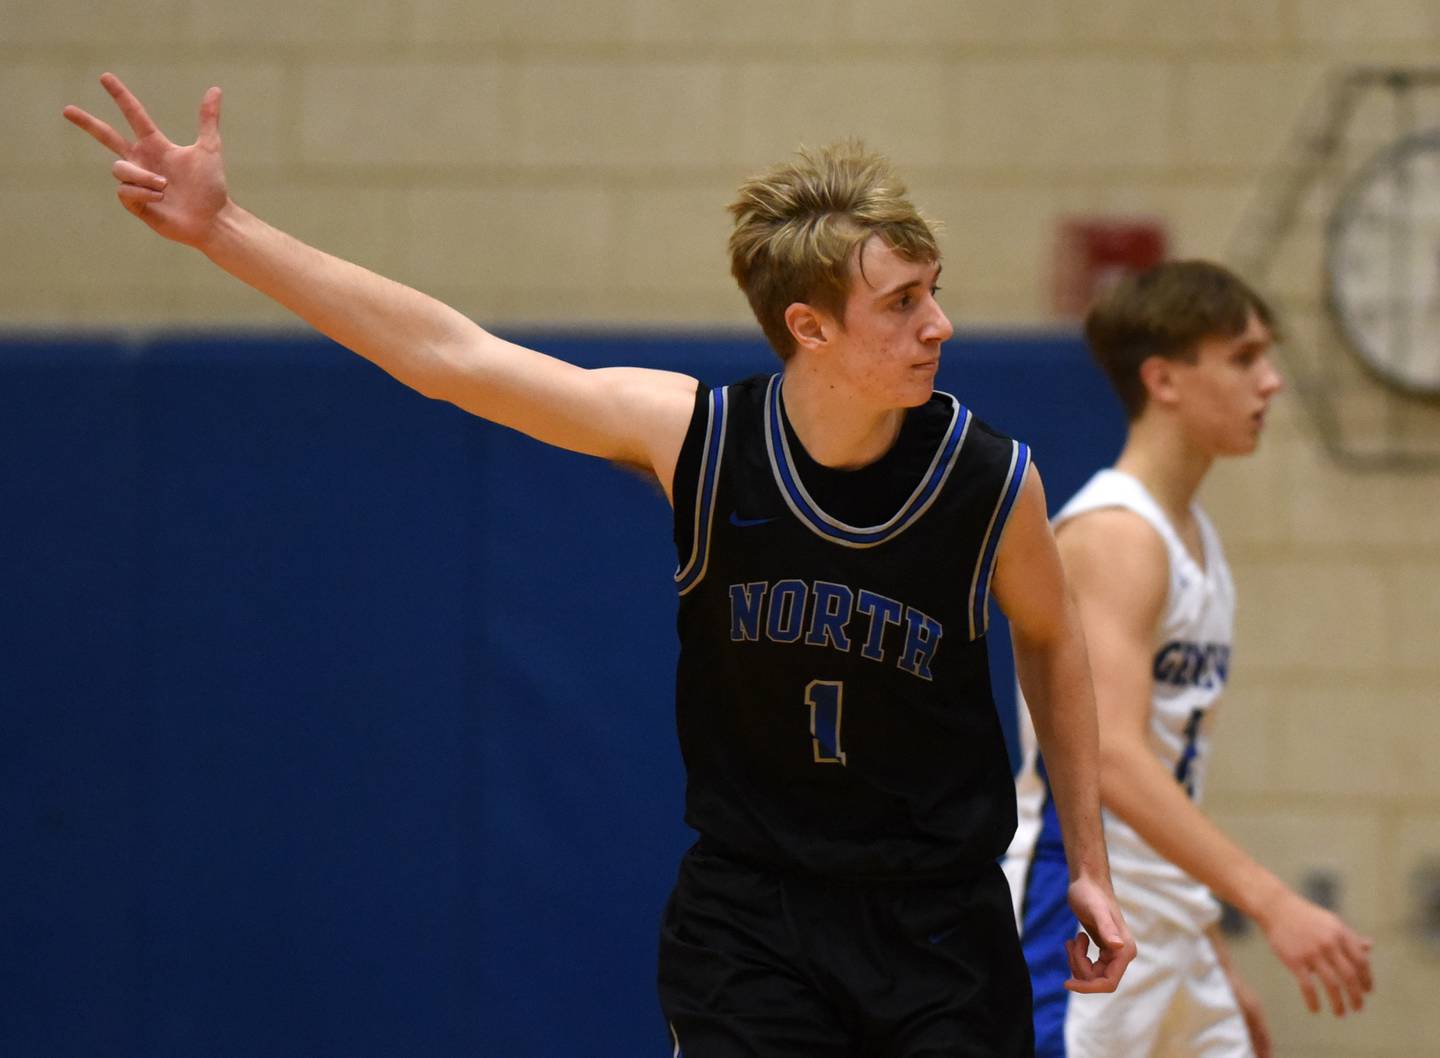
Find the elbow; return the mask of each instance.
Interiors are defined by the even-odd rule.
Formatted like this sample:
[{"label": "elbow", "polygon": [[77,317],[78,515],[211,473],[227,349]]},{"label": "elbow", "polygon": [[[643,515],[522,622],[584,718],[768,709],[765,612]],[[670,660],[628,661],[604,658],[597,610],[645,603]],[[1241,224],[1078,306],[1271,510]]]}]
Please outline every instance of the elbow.
[{"label": "elbow", "polygon": [[424,377],[411,387],[421,395],[431,400],[447,403],[465,409],[466,405],[462,401],[459,389],[455,384],[453,380],[442,377]]},{"label": "elbow", "polygon": [[404,380],[408,386],[427,398],[462,406],[461,397],[467,387],[484,386],[481,380],[484,358],[478,355],[473,340],[467,343],[466,339],[472,336],[459,329],[442,329],[424,342],[424,354],[415,361],[412,377]]},{"label": "elbow", "polygon": [[406,379],[401,379],[410,389],[429,399],[458,405],[453,384],[447,384],[447,380],[442,376],[426,373],[416,375]]},{"label": "elbow", "polygon": [[1106,737],[1102,733],[1099,750],[1099,790],[1102,806],[1113,811],[1117,803],[1124,801],[1129,781],[1135,773],[1137,749],[1132,740],[1122,738]]},{"label": "elbow", "polygon": [[422,396],[432,400],[445,400],[444,388],[437,379],[427,376],[418,376],[405,381],[408,387]]}]

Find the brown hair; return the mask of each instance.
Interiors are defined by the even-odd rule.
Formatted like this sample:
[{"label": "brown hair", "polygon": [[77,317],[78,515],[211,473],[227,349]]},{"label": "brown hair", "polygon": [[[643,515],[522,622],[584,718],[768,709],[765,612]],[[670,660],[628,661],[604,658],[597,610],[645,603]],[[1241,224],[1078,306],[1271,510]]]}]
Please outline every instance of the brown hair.
[{"label": "brown hair", "polygon": [[802,147],[793,161],[782,163],[744,182],[729,209],[736,221],[729,242],[732,272],[773,349],[785,361],[796,348],[784,318],[788,306],[799,301],[820,308],[842,321],[849,284],[850,256],[872,235],[879,235],[901,257],[910,261],[938,261],[939,251],[932,228],[906,197],[906,189],[884,157],[867,151],[858,141],[846,141],[811,150]]},{"label": "brown hair", "polygon": [[1088,312],[1083,330],[1093,358],[1106,375],[1133,421],[1145,408],[1147,394],[1140,376],[1140,365],[1152,355],[1195,363],[1198,343],[1209,337],[1236,337],[1246,329],[1251,311],[1274,333],[1275,316],[1262,297],[1237,276],[1220,265],[1200,260],[1166,262],[1124,278],[1104,294]]}]

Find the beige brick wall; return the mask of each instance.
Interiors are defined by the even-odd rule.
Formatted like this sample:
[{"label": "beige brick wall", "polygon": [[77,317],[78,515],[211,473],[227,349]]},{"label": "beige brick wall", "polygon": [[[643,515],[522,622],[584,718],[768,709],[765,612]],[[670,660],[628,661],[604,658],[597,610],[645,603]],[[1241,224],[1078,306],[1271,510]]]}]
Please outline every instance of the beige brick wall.
[{"label": "beige brick wall", "polygon": [[[1179,254],[1223,254],[1258,180],[1325,70],[1352,62],[1425,62],[1440,52],[1440,8],[1431,0],[912,0],[594,0],[540,4],[519,0],[105,0],[0,0],[0,326],[273,324],[285,316],[187,251],[155,241],[113,202],[104,154],[58,118],[66,101],[109,112],[93,77],[108,67],[125,76],[177,138],[190,136],[199,95],[211,81],[226,87],[224,130],[236,198],[306,239],[428,290],[487,322],[747,324],[747,309],[725,272],[723,207],[736,181],[798,143],[859,134],[900,161],[922,206],[946,223],[947,279],[961,325],[1046,322],[1054,221],[1063,214],[1096,210],[1162,216]],[[1281,1056],[1421,1057],[1440,1040],[1440,956],[1412,939],[1410,889],[1413,866],[1440,850],[1440,529],[1440,477],[1344,473],[1323,456],[1293,397],[1282,404],[1260,455],[1217,470],[1205,496],[1227,537],[1241,590],[1241,641],[1210,791],[1215,815],[1292,881],[1318,865],[1341,873],[1346,912],[1378,939],[1379,988],[1371,1010],[1342,1024],[1305,1015],[1285,973],[1253,937],[1237,950],[1268,1002]],[[1301,240],[1283,260],[1280,281],[1306,288],[1316,250]]]},{"label": "beige brick wall", "polygon": [[1440,1033],[1440,1007],[1419,997],[1440,995],[1440,954],[1416,940],[1413,882],[1419,864],[1440,859],[1440,771],[1434,756],[1440,735],[1440,538],[1434,515],[1440,500],[1440,479],[1340,471],[1321,451],[1308,421],[1293,397],[1283,399],[1259,454],[1216,467],[1203,498],[1225,532],[1240,595],[1233,689],[1217,731],[1209,806],[1223,826],[1294,885],[1311,869],[1331,869],[1342,879],[1341,912],[1376,939],[1377,991],[1364,1015],[1341,1022],[1305,1013],[1293,981],[1256,933],[1236,944],[1237,960],[1265,996],[1283,1056],[1429,1056]]},{"label": "beige brick wall", "polygon": [[[667,239],[714,239],[729,187],[798,144],[857,134],[891,153],[909,174],[916,197],[947,224],[951,260],[964,260],[964,322],[1022,324],[1047,317],[1054,221],[1062,214],[1095,210],[1154,214],[1168,220],[1179,253],[1221,253],[1263,166],[1326,68],[1354,59],[1423,60],[1440,38],[1432,10],[1419,0],[1345,5],[1317,0],[1190,3],[1148,0],[928,0],[766,3],[600,0],[586,4],[396,0],[296,5],[285,0],[116,0],[73,7],[36,0],[0,0],[0,130],[14,147],[0,161],[11,275],[0,295],[0,322],[30,324],[110,323],[115,319],[112,290],[197,285],[177,273],[204,268],[198,260],[137,282],[118,274],[139,240],[109,196],[102,158],[54,116],[66,100],[106,108],[92,77],[107,66],[124,74],[178,138],[193,130],[195,101],[212,80],[226,87],[225,132],[236,198],[257,204],[279,187],[329,213],[335,245],[389,272],[432,257],[431,231],[469,225],[472,249],[410,279],[453,297],[463,310],[504,322],[512,305],[568,321],[745,323],[747,313],[718,256],[687,247],[662,253],[696,270],[682,282],[666,267],[646,267],[655,250],[626,235],[618,266],[595,272],[585,251],[548,269],[524,268],[498,293],[483,259],[511,252],[479,220],[451,213],[459,201],[523,204],[527,192],[592,193],[605,220],[580,220],[577,238],[586,245],[599,224],[621,225],[651,193],[694,211],[695,229],[675,228]],[[220,295],[186,313],[228,324],[280,318],[249,300]],[[151,298],[122,297],[125,322],[165,324],[175,309],[159,291]],[[576,216],[565,208],[529,219],[527,231],[552,245],[568,238]],[[358,209],[348,238],[340,200],[389,197],[385,226]],[[59,199],[26,199],[30,219],[19,218],[18,199],[43,192]]]}]

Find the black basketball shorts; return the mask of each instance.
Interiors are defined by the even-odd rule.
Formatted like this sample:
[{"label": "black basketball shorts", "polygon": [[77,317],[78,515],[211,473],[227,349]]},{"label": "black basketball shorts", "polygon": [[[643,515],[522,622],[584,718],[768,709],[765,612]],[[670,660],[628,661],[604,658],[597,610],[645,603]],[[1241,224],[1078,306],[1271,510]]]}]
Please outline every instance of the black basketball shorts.
[{"label": "black basketball shorts", "polygon": [[961,883],[902,882],[857,883],[778,876],[717,854],[700,843],[686,854],[661,927],[658,991],[671,1038],[663,1053],[702,1058],[1031,1058],[1034,1046],[1029,978],[1016,932],[1008,887],[998,864]]}]

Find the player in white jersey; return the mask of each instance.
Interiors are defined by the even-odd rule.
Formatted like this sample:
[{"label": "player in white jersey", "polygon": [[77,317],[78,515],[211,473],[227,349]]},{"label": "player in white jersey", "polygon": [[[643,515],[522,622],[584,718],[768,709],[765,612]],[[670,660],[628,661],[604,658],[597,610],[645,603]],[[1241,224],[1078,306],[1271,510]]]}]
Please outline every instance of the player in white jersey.
[{"label": "player in white jersey", "polygon": [[1220,896],[1256,921],[1277,955],[1296,977],[1306,1005],[1316,1012],[1323,989],[1336,1016],[1359,1009],[1371,985],[1369,943],[1333,914],[1299,896],[1232,842],[1200,811],[1210,734],[1229,673],[1235,592],[1217,534],[1193,498],[1215,458],[1254,451],[1269,402],[1283,385],[1269,358],[1274,318],[1262,298],[1217,264],[1172,262],[1122,281],[1086,317],[1086,341],[1125,405],[1130,420],[1126,444],[1114,467],[1098,472],[1054,519],[1059,546],[1089,644],[1101,727],[1101,793],[1114,887],[1140,951],[1116,993],[1076,997],[1065,990],[1066,964],[1052,952],[1056,938],[1076,936],[1076,922],[1064,907],[1067,876],[1044,766],[1027,723],[1022,731],[1023,763],[1017,778],[1020,823],[1004,863],[1034,985],[1038,1058],[1138,1058],[1149,1055],[1237,1058],[1270,1054],[1269,1034],[1255,994],[1236,976],[1217,928]]}]

